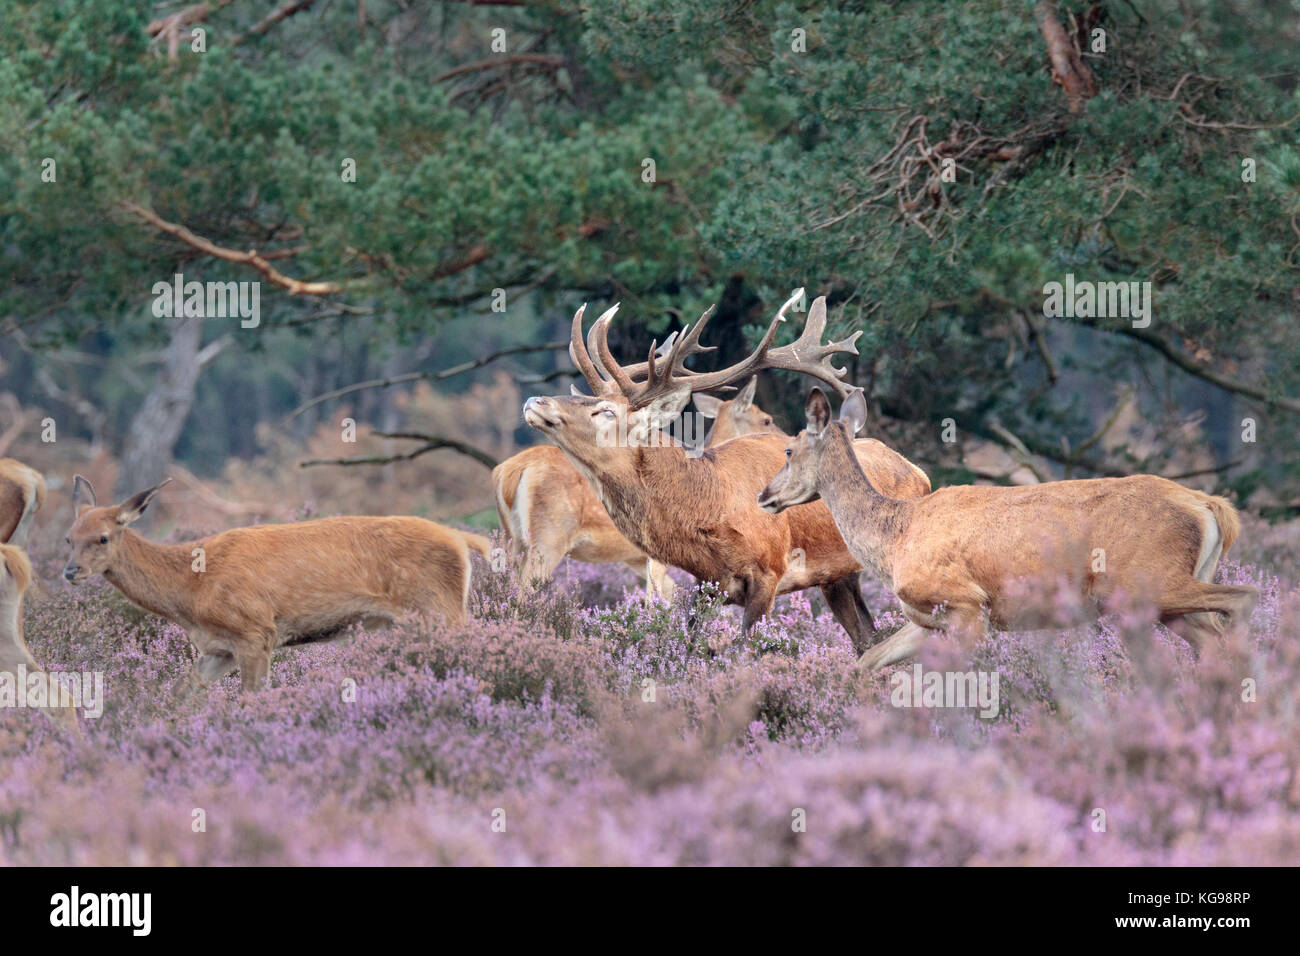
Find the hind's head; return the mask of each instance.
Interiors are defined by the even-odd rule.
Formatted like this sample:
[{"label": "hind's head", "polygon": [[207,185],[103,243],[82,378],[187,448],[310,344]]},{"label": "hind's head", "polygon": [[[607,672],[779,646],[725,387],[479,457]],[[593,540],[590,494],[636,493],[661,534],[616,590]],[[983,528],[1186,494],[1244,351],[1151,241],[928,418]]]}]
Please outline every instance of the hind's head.
[{"label": "hind's head", "polygon": [[65,540],[71,551],[63,572],[66,580],[76,582],[103,572],[112,567],[125,528],[138,519],[145,511],[150,501],[170,479],[134,495],[116,505],[101,507],[97,505],[96,495],[89,481],[78,474],[74,479],[73,501],[75,520]]}]

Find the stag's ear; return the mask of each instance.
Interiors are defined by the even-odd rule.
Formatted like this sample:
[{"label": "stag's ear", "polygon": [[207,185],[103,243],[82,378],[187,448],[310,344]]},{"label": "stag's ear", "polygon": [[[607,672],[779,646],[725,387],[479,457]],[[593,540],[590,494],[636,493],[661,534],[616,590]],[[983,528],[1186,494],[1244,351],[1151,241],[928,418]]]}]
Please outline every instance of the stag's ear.
[{"label": "stag's ear", "polygon": [[736,412],[743,413],[748,410],[752,403],[755,395],[757,380],[757,375],[751,377],[747,383],[733,401],[734,403],[733,407]]},{"label": "stag's ear", "polygon": [[693,401],[697,409],[704,417],[716,419],[720,410],[722,403],[722,399],[703,393],[697,393],[693,395]]},{"label": "stag's ear", "polygon": [[839,417],[840,422],[844,424],[847,434],[851,438],[859,432],[865,423],[867,415],[867,410],[863,389],[855,388],[843,402]]},{"label": "stag's ear", "polygon": [[831,411],[830,404],[825,394],[820,388],[813,387],[806,400],[805,409],[808,431],[815,436],[819,436],[823,433],[831,418]]},{"label": "stag's ear", "polygon": [[683,387],[653,400],[644,410],[645,414],[645,420],[650,427],[655,429],[666,430],[681,414],[691,399],[691,393],[689,388]]},{"label": "stag's ear", "polygon": [[117,523],[124,526],[131,524],[143,514],[152,499],[171,479],[167,478],[158,484],[134,495],[121,503],[118,507]]},{"label": "stag's ear", "polygon": [[73,504],[74,510],[74,517],[79,517],[84,511],[97,505],[96,495],[90,482],[79,474],[74,476]]}]

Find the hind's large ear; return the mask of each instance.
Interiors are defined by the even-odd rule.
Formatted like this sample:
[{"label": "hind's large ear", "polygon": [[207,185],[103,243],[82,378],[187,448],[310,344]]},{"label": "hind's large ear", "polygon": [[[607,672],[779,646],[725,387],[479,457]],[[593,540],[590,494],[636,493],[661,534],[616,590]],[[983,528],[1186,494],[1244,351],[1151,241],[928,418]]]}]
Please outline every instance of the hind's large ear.
[{"label": "hind's large ear", "polygon": [[695,393],[692,398],[695,405],[700,414],[707,418],[716,418],[722,403],[722,399],[703,393]]},{"label": "hind's large ear", "polygon": [[755,395],[757,382],[757,376],[752,376],[733,401],[733,406],[738,412],[743,413],[748,410],[752,403]]},{"label": "hind's large ear", "polygon": [[167,484],[173,479],[167,478],[158,484],[127,499],[118,506],[117,523],[124,526],[131,524],[143,514],[152,498]]},{"label": "hind's large ear", "polygon": [[842,404],[839,419],[845,426],[848,436],[851,438],[861,431],[867,416],[867,410],[863,389],[855,388]]},{"label": "hind's large ear", "polygon": [[824,392],[819,388],[813,386],[806,400],[805,407],[807,429],[813,436],[820,436],[824,431],[830,420],[831,414],[830,404]]},{"label": "hind's large ear", "polygon": [[90,482],[79,474],[74,476],[73,504],[74,510],[74,517],[78,517],[86,510],[96,506],[97,502],[96,495]]}]

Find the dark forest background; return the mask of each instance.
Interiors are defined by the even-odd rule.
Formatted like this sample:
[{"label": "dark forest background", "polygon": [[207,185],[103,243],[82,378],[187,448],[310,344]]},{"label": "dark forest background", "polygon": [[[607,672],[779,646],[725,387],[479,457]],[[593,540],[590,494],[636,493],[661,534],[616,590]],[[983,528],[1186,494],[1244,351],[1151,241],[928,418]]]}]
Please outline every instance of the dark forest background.
[{"label": "dark forest background", "polygon": [[[577,305],[622,302],[615,346],[628,358],[717,302],[711,335],[722,361],[738,355],[794,286],[830,296],[832,335],[863,328],[852,376],[869,391],[874,429],[944,482],[1155,472],[1224,491],[1271,516],[1300,507],[1300,98],[1297,91],[1300,4],[1291,0],[1059,3],[1001,0],[806,4],[760,0],[630,0],[447,2],[212,0],[201,4],[0,0],[0,435],[15,455],[52,416],[62,441],[118,458],[122,489],[154,480],[172,460],[209,479],[285,440],[306,444],[347,410],[364,428],[399,429],[411,414],[412,385],[359,391],[285,418],[312,397],[358,381],[442,370],[502,351],[563,341]],[[432,384],[456,410],[481,406],[503,432],[494,455],[536,439],[518,421],[516,394],[568,391],[570,359],[555,347],[519,352]],[[188,280],[261,280],[261,326],[244,330],[235,319],[170,320],[152,315],[152,286],[181,271]],[[1144,330],[1121,318],[1043,318],[1043,286],[1070,273],[1083,280],[1152,282],[1154,319]],[[799,426],[805,381],[766,377],[758,400],[790,428]]]}]

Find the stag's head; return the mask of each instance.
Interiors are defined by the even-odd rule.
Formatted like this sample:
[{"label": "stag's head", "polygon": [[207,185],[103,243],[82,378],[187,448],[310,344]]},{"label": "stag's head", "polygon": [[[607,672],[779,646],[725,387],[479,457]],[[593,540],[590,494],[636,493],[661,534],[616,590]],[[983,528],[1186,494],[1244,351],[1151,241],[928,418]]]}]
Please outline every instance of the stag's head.
[{"label": "stag's head", "polygon": [[854,388],[843,403],[838,421],[832,421],[830,401],[822,390],[815,387],[810,391],[805,404],[806,428],[793,438],[785,451],[786,463],[757,497],[761,509],[775,514],[795,505],[813,501],[820,497],[819,478],[821,457],[831,442],[841,441],[850,443],[866,420],[866,405],[863,391]]},{"label": "stag's head", "polygon": [[75,520],[65,539],[71,550],[63,572],[65,579],[74,583],[102,573],[113,565],[116,552],[121,542],[123,530],[143,514],[151,500],[171,479],[166,479],[157,485],[133,495],[117,505],[98,507],[94,488],[87,479],[77,474],[74,479],[73,503]]},{"label": "stag's head", "polygon": [[[624,367],[615,360],[608,344],[608,329],[618,306],[609,310],[596,320],[583,341],[583,308],[574,316],[569,352],[594,394],[530,398],[524,405],[524,419],[582,463],[598,466],[603,450],[663,443],[660,436],[682,412],[694,393],[735,391],[735,384],[765,369],[785,369],[810,374],[846,394],[845,371],[831,366],[831,356],[843,352],[855,354],[856,333],[843,340],[824,345],[820,341],[826,325],[826,302],[821,296],[811,306],[803,332],[794,343],[775,348],[771,345],[791,306],[804,296],[800,288],[782,305],[756,349],[737,364],[714,372],[697,372],[685,368],[689,357],[715,350],[699,341],[713,310],[706,311],[698,323],[673,334],[661,347],[652,343],[646,362]],[[745,407],[753,409],[751,389]]]}]

